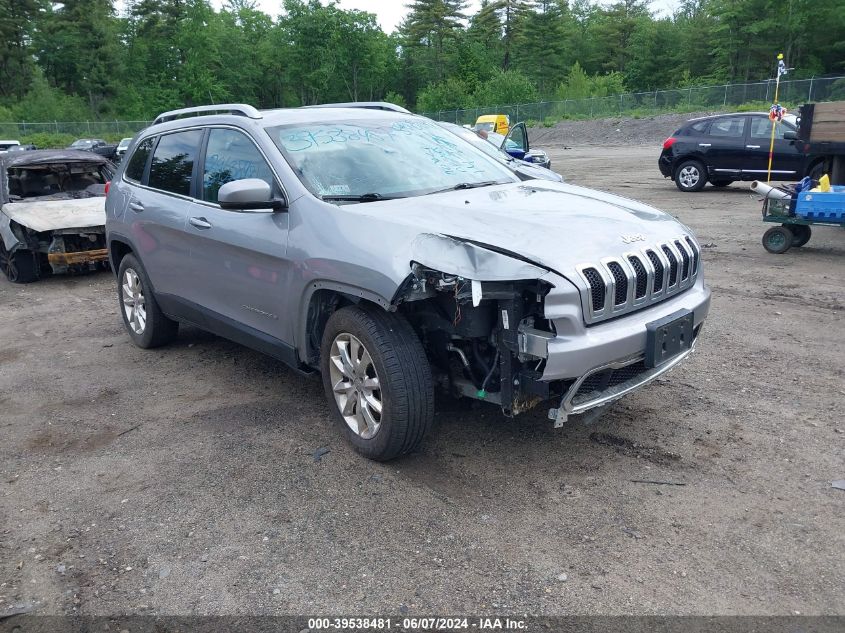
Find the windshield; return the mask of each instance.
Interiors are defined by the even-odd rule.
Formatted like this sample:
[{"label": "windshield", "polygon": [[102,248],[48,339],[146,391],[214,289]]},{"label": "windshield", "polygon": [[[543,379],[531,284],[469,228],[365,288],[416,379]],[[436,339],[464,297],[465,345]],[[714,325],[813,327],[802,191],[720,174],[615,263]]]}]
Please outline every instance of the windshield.
[{"label": "windshield", "polygon": [[494,122],[481,122],[475,124],[474,129],[477,131],[494,132]]},{"label": "windshield", "polygon": [[486,140],[481,137],[473,130],[449,123],[439,123],[440,126],[463,139],[493,158],[500,161],[503,160],[513,159],[510,156],[501,152],[498,147],[489,141],[490,134]]},{"label": "windshield", "polygon": [[432,121],[421,118],[391,118],[273,127],[266,130],[307,188],[317,196],[326,198],[367,196],[370,201],[373,194],[379,198],[421,195],[456,187],[515,181],[511,172],[466,142],[443,130]]},{"label": "windshield", "polygon": [[85,198],[105,195],[105,183],[111,179],[111,172],[102,164],[71,162],[50,163],[7,168],[7,179],[11,200],[17,200],[40,197],[50,197],[54,199]]},{"label": "windshield", "polygon": [[85,139],[80,139],[72,143],[70,147],[75,149],[92,147],[93,141]]},{"label": "windshield", "polygon": [[129,145],[132,139],[130,138],[123,138],[118,145],[118,149],[126,149]]}]

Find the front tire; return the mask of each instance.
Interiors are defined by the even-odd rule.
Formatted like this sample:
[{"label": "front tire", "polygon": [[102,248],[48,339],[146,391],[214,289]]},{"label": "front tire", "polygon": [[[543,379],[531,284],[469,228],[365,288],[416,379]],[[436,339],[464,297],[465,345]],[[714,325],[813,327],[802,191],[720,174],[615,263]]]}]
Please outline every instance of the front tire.
[{"label": "front tire", "polygon": [[40,278],[38,263],[35,255],[32,251],[24,249],[19,249],[11,253],[7,251],[1,237],[0,239],[0,268],[11,283],[17,283],[21,284],[30,283],[36,281]]},{"label": "front tire", "polygon": [[128,254],[121,261],[118,273],[118,293],[119,305],[124,324],[133,342],[139,347],[147,349],[161,346],[173,341],[178,331],[178,323],[166,317],[160,309],[153,294],[151,284],[144,269],[134,255]]},{"label": "front tire", "polygon": [[768,229],[763,235],[762,242],[765,249],[769,252],[775,254],[781,254],[787,252],[792,245],[794,238],[790,229],[784,226],[776,226]]},{"label": "front tire", "polygon": [[675,173],[675,183],[679,190],[686,192],[695,192],[699,191],[706,185],[707,181],[706,171],[704,166],[699,160],[686,160],[679,165]]},{"label": "front tire", "polygon": [[387,461],[416,449],[432,426],[434,407],[433,383],[429,364],[419,339],[407,321],[401,316],[376,309],[348,307],[339,310],[330,317],[324,330],[321,347],[321,371],[324,388],[333,416],[349,442],[365,457],[378,461]]}]

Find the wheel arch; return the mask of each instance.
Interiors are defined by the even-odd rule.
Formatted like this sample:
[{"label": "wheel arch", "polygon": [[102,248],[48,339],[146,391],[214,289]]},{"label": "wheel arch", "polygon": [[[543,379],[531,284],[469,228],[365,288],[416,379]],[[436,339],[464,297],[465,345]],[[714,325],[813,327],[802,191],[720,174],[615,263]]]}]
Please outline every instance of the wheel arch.
[{"label": "wheel arch", "polygon": [[121,236],[110,236],[108,244],[109,258],[112,269],[115,275],[117,275],[121,262],[126,255],[135,253],[135,250],[127,239]]},{"label": "wheel arch", "polygon": [[351,305],[369,305],[389,312],[395,309],[387,299],[375,293],[359,287],[331,281],[312,281],[307,287],[301,303],[299,334],[297,340],[298,354],[304,363],[313,367],[319,367],[320,348],[322,336],[329,317],[340,308]]}]

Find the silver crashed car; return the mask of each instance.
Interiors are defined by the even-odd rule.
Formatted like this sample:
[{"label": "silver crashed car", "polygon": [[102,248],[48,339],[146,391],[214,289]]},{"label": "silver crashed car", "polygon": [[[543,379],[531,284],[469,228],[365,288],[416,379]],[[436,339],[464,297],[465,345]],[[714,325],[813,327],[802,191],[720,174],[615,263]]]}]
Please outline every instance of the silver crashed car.
[{"label": "silver crashed car", "polygon": [[26,283],[38,280],[43,274],[90,270],[108,265],[105,241],[105,207],[104,202],[106,183],[112,178],[114,166],[105,158],[87,151],[67,150],[36,150],[5,153],[0,159],[0,269],[13,283]]},{"label": "silver crashed car", "polygon": [[704,283],[699,245],[690,230],[667,214],[629,199],[558,182],[521,179],[501,163],[426,118],[400,112],[355,108],[311,108],[259,111],[247,105],[227,104],[166,112],[135,138],[111,185],[106,202],[106,238],[117,281],[117,305],[130,338],[143,349],[163,345],[176,335],[179,323],[190,323],[276,357],[301,372],[320,372],[332,416],[354,447],[367,457],[384,461],[417,448],[435,420],[434,388],[494,404],[511,417],[547,401],[554,425],[641,387],[678,364],[692,352],[710,305],[710,291]]}]

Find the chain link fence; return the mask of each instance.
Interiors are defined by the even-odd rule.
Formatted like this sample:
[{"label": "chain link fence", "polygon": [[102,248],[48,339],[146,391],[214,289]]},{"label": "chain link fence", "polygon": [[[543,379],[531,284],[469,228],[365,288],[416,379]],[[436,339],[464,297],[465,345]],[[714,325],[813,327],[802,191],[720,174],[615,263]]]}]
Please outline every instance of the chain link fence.
[{"label": "chain link fence", "polygon": [[[506,114],[514,121],[530,121],[536,124],[550,124],[562,119],[595,118],[625,115],[645,115],[672,112],[691,112],[705,110],[728,110],[749,104],[770,104],[774,98],[775,80],[760,82],[622,94],[610,96],[509,105],[495,105],[464,109],[420,113],[430,118],[462,124],[474,124],[478,116],[486,114]],[[150,121],[116,121],[109,121],[0,123],[0,137],[7,139],[24,139],[36,134],[64,135],[83,138],[104,138],[113,139],[131,136],[149,125]],[[779,101],[792,109],[802,103],[845,99],[845,76],[780,81]]]},{"label": "chain link fence", "polygon": [[150,121],[101,121],[59,122],[55,121],[32,123],[25,122],[9,123],[0,122],[0,136],[4,139],[16,139],[27,138],[36,134],[65,135],[83,138],[117,138],[130,137],[142,129],[150,125]]},{"label": "chain link fence", "polygon": [[[775,79],[760,82],[703,87],[620,94],[611,96],[509,105],[495,105],[464,109],[420,113],[424,116],[461,125],[474,124],[478,116],[488,114],[507,114],[513,122],[530,121],[536,124],[550,124],[563,119],[596,118],[624,115],[646,115],[670,112],[692,112],[704,110],[731,110],[747,104],[766,104],[765,109],[773,102],[775,91]],[[778,101],[791,109],[802,103],[838,100],[845,100],[845,76],[794,80],[781,80]]]}]

